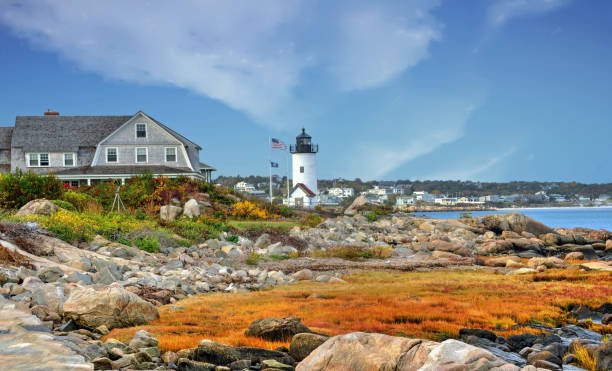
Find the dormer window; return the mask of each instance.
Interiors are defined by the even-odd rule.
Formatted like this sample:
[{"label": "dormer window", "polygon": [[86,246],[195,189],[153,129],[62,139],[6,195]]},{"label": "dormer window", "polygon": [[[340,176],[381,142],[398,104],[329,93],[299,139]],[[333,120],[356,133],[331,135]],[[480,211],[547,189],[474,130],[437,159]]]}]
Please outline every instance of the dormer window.
[{"label": "dormer window", "polygon": [[144,123],[137,123],[136,126],[136,137],[139,138],[146,138],[147,135],[146,130],[146,124]]}]

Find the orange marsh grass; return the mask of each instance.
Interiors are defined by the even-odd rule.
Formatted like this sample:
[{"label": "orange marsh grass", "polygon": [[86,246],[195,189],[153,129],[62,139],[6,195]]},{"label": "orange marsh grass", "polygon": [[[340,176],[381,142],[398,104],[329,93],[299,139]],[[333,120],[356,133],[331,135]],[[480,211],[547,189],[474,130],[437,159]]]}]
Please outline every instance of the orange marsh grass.
[{"label": "orange marsh grass", "polygon": [[[562,307],[575,303],[596,306],[612,299],[612,273],[569,271],[554,271],[539,275],[516,276],[495,274],[483,271],[435,271],[431,272],[365,272],[345,277],[347,284],[333,284],[306,282],[256,292],[229,294],[213,293],[183,300],[174,305],[184,306],[184,310],[170,312],[171,305],[160,307],[161,318],[145,326],[114,330],[106,337],[128,342],[138,329],[145,329],[158,338],[161,350],[177,350],[196,346],[201,339],[209,339],[235,346],[253,346],[273,349],[288,343],[267,341],[257,338],[244,336],[244,332],[252,320],[268,317],[298,316],[314,331],[334,335],[354,331],[368,331],[404,336],[437,339],[445,337],[458,337],[459,330],[464,327],[490,329],[503,336],[531,331],[525,328],[511,329],[515,324],[538,323],[554,326],[568,321]],[[612,333],[612,325],[604,329]],[[536,278],[543,275],[543,281]]]}]

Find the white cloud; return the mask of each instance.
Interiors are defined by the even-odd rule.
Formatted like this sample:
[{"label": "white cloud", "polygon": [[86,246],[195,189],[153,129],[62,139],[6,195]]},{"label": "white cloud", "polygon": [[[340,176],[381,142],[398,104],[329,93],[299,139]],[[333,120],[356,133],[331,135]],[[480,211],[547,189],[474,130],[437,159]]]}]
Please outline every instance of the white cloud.
[{"label": "white cloud", "polygon": [[571,0],[500,0],[492,2],[494,3],[488,8],[488,22],[491,27],[501,27],[513,18],[524,16],[546,13],[557,9],[571,2]]},{"label": "white cloud", "polygon": [[244,112],[265,125],[276,126],[275,118],[283,108],[295,103],[294,91],[305,83],[302,79],[303,73],[310,68],[320,68],[339,90],[366,89],[384,84],[426,57],[430,43],[439,37],[439,26],[430,14],[438,1],[410,0],[383,2],[355,1],[338,2],[299,0],[257,1],[238,1],[188,0],[177,2],[163,2],[111,0],[105,1],[65,0],[11,1],[0,2],[0,22],[33,44],[75,62],[84,69],[98,73],[108,78],[147,84],[166,84],[181,87],[223,102],[233,108]]}]

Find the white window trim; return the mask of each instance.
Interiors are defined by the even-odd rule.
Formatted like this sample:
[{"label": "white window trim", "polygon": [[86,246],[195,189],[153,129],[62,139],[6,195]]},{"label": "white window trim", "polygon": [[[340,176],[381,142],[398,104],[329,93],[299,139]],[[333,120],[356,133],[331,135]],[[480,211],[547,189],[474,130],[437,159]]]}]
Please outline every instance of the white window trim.
[{"label": "white window trim", "polygon": [[[178,151],[177,147],[164,147],[164,158],[165,162],[175,163],[178,162]],[[175,153],[175,160],[173,161],[168,161],[167,158],[167,149],[174,149]]]},{"label": "white window trim", "polygon": [[[134,124],[135,130],[135,138],[138,139],[146,139],[148,136],[148,127],[147,123],[142,122],[138,122]],[[138,125],[144,125],[145,127],[145,136],[143,137],[138,137]]]},{"label": "white window trim", "polygon": [[[51,159],[50,153],[48,152],[29,152],[27,153],[26,154],[26,167],[50,167]],[[49,165],[41,165],[40,156],[42,154],[47,154],[48,161]],[[30,155],[36,155],[37,161],[37,165],[30,165]]]},{"label": "white window trim", "polygon": [[[149,159],[148,152],[148,147],[135,147],[135,163],[148,163],[148,157]],[[143,148],[145,149],[146,159],[147,160],[143,162],[139,162],[138,159],[138,149],[143,149]]]},{"label": "white window trim", "polygon": [[[119,154],[118,147],[106,147],[105,150],[105,162],[108,163],[119,163]],[[115,149],[116,153],[116,161],[108,161],[108,153],[109,149]]]},{"label": "white window trim", "polygon": [[[77,163],[76,158],[76,156],[77,154],[73,152],[66,152],[62,154],[63,162],[64,167],[75,167]],[[73,159],[73,165],[66,165],[66,160],[65,155],[68,154],[72,154]]]}]

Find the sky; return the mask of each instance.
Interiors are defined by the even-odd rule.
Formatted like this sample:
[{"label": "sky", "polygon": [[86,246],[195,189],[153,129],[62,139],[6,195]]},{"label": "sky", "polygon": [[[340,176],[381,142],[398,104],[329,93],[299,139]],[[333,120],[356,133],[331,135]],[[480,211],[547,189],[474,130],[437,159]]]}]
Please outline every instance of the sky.
[{"label": "sky", "polygon": [[317,158],[318,178],[504,181],[521,180],[612,183],[612,2],[596,0],[408,0],[386,1],[349,0],[181,1],[5,0],[0,3],[0,126],[12,126],[17,115],[40,115],[49,108],[63,115],[124,115],[144,111],[202,146],[201,160],[219,169],[214,175],[267,175],[270,156],[281,166],[273,171],[285,175],[287,152],[268,149],[269,136],[292,144],[303,126],[319,146]]}]

